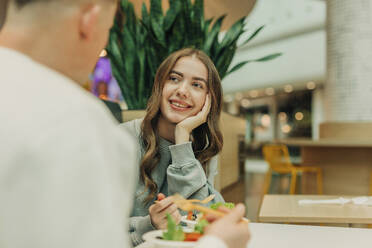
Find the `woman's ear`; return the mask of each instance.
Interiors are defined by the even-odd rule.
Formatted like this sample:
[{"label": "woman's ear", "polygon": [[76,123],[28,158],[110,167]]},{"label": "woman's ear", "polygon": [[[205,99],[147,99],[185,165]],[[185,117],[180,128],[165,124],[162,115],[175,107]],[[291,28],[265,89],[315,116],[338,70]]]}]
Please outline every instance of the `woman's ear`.
[{"label": "woman's ear", "polygon": [[87,4],[89,5],[82,6],[80,10],[79,27],[80,38],[86,40],[92,40],[94,36],[95,30],[99,24],[99,14],[101,10],[101,6],[94,4]]}]

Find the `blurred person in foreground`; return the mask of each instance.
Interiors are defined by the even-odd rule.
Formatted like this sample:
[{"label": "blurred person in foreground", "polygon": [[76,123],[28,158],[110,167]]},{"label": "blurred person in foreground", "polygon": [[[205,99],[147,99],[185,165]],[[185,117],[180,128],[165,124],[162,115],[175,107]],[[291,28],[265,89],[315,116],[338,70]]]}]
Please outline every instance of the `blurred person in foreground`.
[{"label": "blurred person in foreground", "polygon": [[[4,25],[0,33],[0,63],[1,73],[0,86],[4,93],[0,99],[0,136],[2,140],[0,144],[0,243],[2,247],[26,247],[30,248],[57,247],[129,247],[128,226],[129,209],[131,208],[136,175],[135,165],[139,162],[134,158],[138,148],[128,134],[115,127],[117,124],[102,103],[81,88],[79,84],[84,83],[93,69],[100,52],[106,44],[109,31],[112,24],[117,4],[116,0],[10,0]],[[224,218],[214,221],[205,237],[200,242],[198,247],[244,247],[249,237],[248,226],[242,226],[237,222],[244,214],[244,206],[239,206]]]},{"label": "blurred person in foreground", "polygon": [[128,218],[134,187],[135,173],[132,168],[135,164],[134,152],[137,148],[127,133],[117,129],[117,124],[104,106],[93,96],[79,85],[87,80],[106,42],[116,9],[116,2],[112,0],[9,0],[5,23],[0,33],[0,87],[5,94],[0,98],[0,166],[0,247],[11,247],[49,248],[56,247],[125,247],[129,242],[127,235]]},{"label": "blurred person in foreground", "polygon": [[5,19],[5,15],[7,7],[8,1],[9,0],[0,0],[0,31],[2,27]]}]

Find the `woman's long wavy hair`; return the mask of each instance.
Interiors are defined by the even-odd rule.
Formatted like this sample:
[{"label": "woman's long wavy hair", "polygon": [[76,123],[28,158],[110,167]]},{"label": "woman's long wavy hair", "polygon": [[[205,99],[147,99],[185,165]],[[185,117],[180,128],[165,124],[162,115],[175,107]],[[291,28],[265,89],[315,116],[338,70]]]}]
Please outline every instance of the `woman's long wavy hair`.
[{"label": "woman's long wavy hair", "polygon": [[180,58],[185,57],[195,56],[206,66],[208,73],[207,87],[211,98],[211,108],[207,118],[207,122],[192,130],[192,145],[195,156],[203,166],[205,172],[207,169],[207,165],[211,158],[221,151],[223,144],[223,138],[220,130],[219,123],[222,105],[222,94],[221,81],[218,72],[210,58],[202,51],[190,48],[186,48],[173,53],[166,58],[159,67],[156,73],[152,93],[147,105],[146,115],[141,126],[141,137],[145,148],[145,152],[140,165],[140,176],[145,185],[145,192],[148,190],[149,194],[143,202],[150,203],[156,196],[158,186],[152,178],[152,172],[158,164],[160,160],[158,141],[157,128],[158,121],[161,114],[160,108],[163,88],[165,83],[168,79],[171,71]]}]

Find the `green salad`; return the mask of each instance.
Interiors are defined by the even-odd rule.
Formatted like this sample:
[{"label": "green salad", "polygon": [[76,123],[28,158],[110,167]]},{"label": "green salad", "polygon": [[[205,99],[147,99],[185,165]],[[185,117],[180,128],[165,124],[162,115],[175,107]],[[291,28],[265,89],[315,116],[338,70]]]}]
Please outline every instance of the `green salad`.
[{"label": "green salad", "polygon": [[[178,224],[177,225],[175,221],[168,213],[167,215],[167,230],[163,232],[163,234],[162,239],[166,240],[175,241],[197,241],[204,233],[205,227],[209,225],[209,222],[205,219],[201,219],[195,224],[193,232],[189,233],[185,233],[183,230],[182,226]],[[211,205],[210,208],[216,210],[221,206],[227,207],[227,208],[231,209],[235,207],[234,203],[229,202],[225,203],[222,202],[218,202]]]},{"label": "green salad", "polygon": [[212,209],[216,210],[221,206],[223,206],[227,208],[232,209],[235,207],[235,204],[231,202],[225,202],[227,203],[220,202],[218,202],[213,204],[209,207]]},{"label": "green salad", "polygon": [[175,221],[173,219],[168,213],[167,215],[167,231],[163,232],[163,239],[165,240],[182,241],[185,239],[185,235],[184,233],[181,225],[177,225]]},{"label": "green salad", "polygon": [[177,225],[172,217],[168,214],[167,217],[167,231],[164,231],[163,234],[162,239],[166,240],[175,241],[197,241],[204,233],[204,231],[205,227],[209,225],[208,221],[204,219],[200,220],[194,227],[194,231],[185,233],[181,225]]}]

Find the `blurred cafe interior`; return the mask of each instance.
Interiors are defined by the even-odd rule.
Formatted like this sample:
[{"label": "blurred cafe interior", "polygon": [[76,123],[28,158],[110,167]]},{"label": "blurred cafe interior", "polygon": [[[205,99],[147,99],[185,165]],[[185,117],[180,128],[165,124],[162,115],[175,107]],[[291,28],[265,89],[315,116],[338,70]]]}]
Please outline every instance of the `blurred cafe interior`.
[{"label": "blurred cafe interior", "polygon": [[[267,200],[264,195],[279,195],[288,196],[309,195],[316,199],[317,195],[330,196],[367,196],[372,194],[372,85],[370,81],[372,77],[372,2],[368,0],[349,1],[345,0],[234,0],[226,1],[204,0],[205,19],[227,14],[222,26],[221,37],[239,19],[245,16],[245,31],[238,40],[236,52],[231,65],[259,58],[267,54],[281,53],[278,57],[265,61],[252,61],[222,79],[224,97],[221,125],[224,137],[224,147],[219,157],[219,171],[214,185],[228,202],[244,202],[247,207],[247,217],[254,222],[267,220],[261,205]],[[143,111],[129,110],[114,77],[105,74],[108,61],[107,51],[102,51],[102,57],[87,87],[110,106],[119,121],[126,121],[143,116]],[[352,227],[366,227],[372,219],[370,208],[362,221],[355,221]],[[133,0],[135,11],[140,17],[142,1]],[[263,26],[262,30],[247,44],[241,42]],[[347,226],[351,223],[337,222],[328,225]],[[292,223],[296,220],[285,219],[277,222]],[[162,1],[164,9],[169,8],[168,1]],[[121,104],[119,109],[112,101]],[[271,204],[279,204],[279,199]],[[319,223],[327,223],[322,218]],[[149,1],[143,1],[149,6]]]},{"label": "blurred cafe interior", "polygon": [[[241,40],[251,35],[258,28],[264,26],[260,33],[247,44],[239,44],[231,65],[280,51],[281,56],[265,62],[252,62],[225,77],[222,82],[224,94],[223,112],[221,122],[224,138],[224,148],[219,157],[219,171],[215,185],[222,193],[226,201],[235,202],[245,202],[248,208],[247,217],[253,221],[258,221],[260,208],[265,193],[276,194],[317,194],[317,184],[321,183],[323,195],[370,195],[372,191],[372,124],[371,93],[372,64],[370,60],[372,51],[371,6],[358,5],[346,0],[278,0],[220,1],[204,0],[206,18],[228,14],[222,25],[222,35],[239,18],[246,16],[245,27],[246,31],[242,36]],[[114,77],[105,74],[108,61],[107,51],[102,51],[102,57],[87,87],[110,106],[111,101],[120,103],[122,111],[115,105],[111,106],[119,121],[126,121],[144,115],[135,111],[127,110],[127,106]],[[275,171],[269,157],[263,155],[263,148],[268,145],[275,145],[288,151],[278,153],[292,166],[298,167],[305,166],[320,168],[322,173],[320,180],[315,173],[299,172],[294,183],[290,172]],[[143,1],[135,0],[133,4],[139,16]],[[163,8],[169,8],[168,1],[163,1]]]},{"label": "blurred cafe interior", "polygon": [[[149,213],[130,216],[143,218],[151,228],[163,230],[146,230],[147,234],[155,231],[172,233],[189,228],[188,223],[178,227],[166,209],[175,203],[173,215],[179,209],[189,213],[176,221],[187,223],[192,216],[194,232],[198,210],[203,213],[211,212],[220,217],[228,214],[229,209],[208,208],[198,204],[213,205],[212,200],[223,199],[231,206],[241,202],[246,205],[245,220],[243,206],[240,217],[233,221],[236,226],[248,223],[252,236],[247,248],[275,247],[314,247],[361,248],[372,247],[372,0],[118,0],[118,9],[106,48],[102,50],[94,70],[83,87],[88,98],[93,94],[104,103],[118,122],[123,123],[144,117],[156,70],[169,54],[186,47],[197,48],[209,56],[216,69],[201,59],[193,64],[203,62],[210,76],[217,70],[221,78],[223,95],[220,126],[223,137],[223,149],[219,151],[218,129],[214,121],[218,108],[204,112],[208,97],[218,103],[219,82],[217,76],[206,79],[196,77],[201,83],[203,103],[199,105],[209,133],[203,129],[198,135],[191,132],[201,125],[188,109],[197,109],[190,104],[159,94],[154,96],[174,110],[188,114],[194,127],[181,129],[187,133],[182,142],[175,142],[177,133],[176,124],[181,122],[166,120],[162,131],[159,123],[165,115],[159,107],[152,112],[154,117],[147,123],[152,132],[142,144],[151,152],[150,162],[141,167],[139,174],[145,185],[143,193],[152,188],[152,202],[143,201],[143,208],[171,200],[169,205],[160,211],[164,215],[161,220],[167,220],[167,227],[154,226]],[[169,168],[174,169],[182,180],[171,186],[192,187],[202,182],[201,186],[187,196],[169,197],[164,195],[171,188]],[[184,166],[170,166],[176,159],[171,150],[174,144],[186,146],[191,149],[176,153],[188,167],[190,156],[198,173],[185,173]],[[178,74],[169,65],[168,79],[156,82],[163,91],[165,83],[174,83],[170,74]],[[178,245],[156,246],[143,239],[137,248],[174,247]],[[162,185],[153,181],[154,169],[160,164]],[[33,221],[26,232],[31,238],[33,231],[44,240],[45,234],[33,227]],[[209,173],[207,165],[217,161],[217,174]],[[208,193],[206,198],[188,200],[202,191]],[[0,17],[4,16],[6,0],[0,3]],[[143,196],[137,186],[134,201],[139,201]],[[183,241],[153,236],[155,241]],[[59,215],[54,210],[45,214],[48,218]],[[163,163],[159,158],[164,150],[168,152]],[[108,227],[92,220],[94,232],[97,226]],[[25,211],[25,215],[15,217],[28,220],[29,213]],[[187,209],[192,200],[198,208]],[[160,136],[160,131],[170,134],[169,138]],[[193,89],[195,76],[187,86]],[[212,147],[202,161],[206,147]],[[217,90],[208,92],[214,83]],[[58,200],[64,206],[63,194]],[[0,19],[0,28],[7,19]],[[191,144],[196,138],[204,139]],[[70,227],[61,226],[64,232]],[[180,89],[178,84],[172,94]],[[77,216],[85,221],[86,216]],[[192,59],[189,52],[185,57]],[[180,201],[186,208],[179,207]],[[203,229],[197,235],[203,236]],[[201,180],[194,178],[201,175]]]}]

